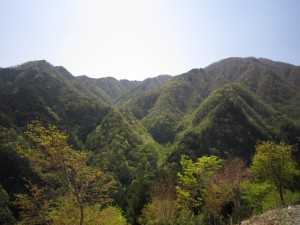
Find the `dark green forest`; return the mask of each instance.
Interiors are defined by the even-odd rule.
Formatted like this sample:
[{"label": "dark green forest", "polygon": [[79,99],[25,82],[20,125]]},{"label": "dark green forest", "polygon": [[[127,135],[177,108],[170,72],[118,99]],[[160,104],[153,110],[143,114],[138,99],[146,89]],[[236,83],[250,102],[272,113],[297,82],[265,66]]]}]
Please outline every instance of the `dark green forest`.
[{"label": "dark green forest", "polygon": [[228,58],[199,69],[195,69],[176,76],[162,75],[141,81],[118,80],[112,77],[95,79],[84,76],[75,77],[62,67],[54,66],[44,60],[28,62],[14,67],[0,68],[0,224],[167,224],[240,224],[242,220],[275,208],[300,203],[300,67],[263,58]]}]

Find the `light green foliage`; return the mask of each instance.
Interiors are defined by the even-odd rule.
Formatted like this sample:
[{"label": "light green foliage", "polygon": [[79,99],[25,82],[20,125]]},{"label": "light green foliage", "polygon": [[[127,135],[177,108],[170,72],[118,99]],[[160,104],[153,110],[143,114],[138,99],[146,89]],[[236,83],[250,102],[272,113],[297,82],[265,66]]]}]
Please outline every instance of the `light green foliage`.
[{"label": "light green foliage", "polygon": [[201,194],[202,190],[210,179],[214,176],[214,172],[221,167],[222,160],[215,156],[204,156],[200,158],[194,163],[190,159],[183,155],[180,162],[182,170],[183,171],[178,173],[178,185],[176,186],[177,194],[177,199],[179,208],[184,208],[192,210],[200,206],[201,204],[202,198]]},{"label": "light green foliage", "polygon": [[177,219],[176,224],[181,225],[194,225],[205,224],[205,222],[203,222],[204,217],[203,214],[196,215],[191,211],[187,209],[182,209],[179,214]]},{"label": "light green foliage", "polygon": [[260,213],[264,211],[263,204],[265,200],[269,195],[271,192],[275,190],[275,186],[267,182],[252,182],[246,181],[248,182],[243,183],[244,189],[245,191],[242,197],[243,199],[247,201],[255,213]]},{"label": "light green foliage", "polygon": [[[108,206],[107,208],[101,209],[101,204],[94,204],[85,207],[84,212],[85,217],[84,218],[84,224],[93,225],[103,224],[104,225],[123,225],[127,224],[125,219],[122,214],[120,210],[112,206]],[[57,202],[59,203],[57,207],[53,209],[49,215],[51,219],[51,224],[56,225],[70,225],[77,224],[80,219],[80,213],[79,208],[74,208],[75,201],[73,197],[69,195],[58,197]]]},{"label": "light green foliage", "polygon": [[94,158],[93,161],[102,165],[107,170],[114,173],[115,177],[123,184],[128,184],[140,174],[145,172],[153,174],[153,170],[156,168],[158,159],[158,154],[160,150],[160,146],[155,143],[151,136],[146,132],[145,128],[141,126],[140,122],[133,118],[131,114],[114,108],[112,108],[102,121],[100,125],[90,134],[87,140],[87,147],[95,153],[97,158]]},{"label": "light green foliage", "polygon": [[162,147],[156,143],[151,136],[145,129],[138,120],[135,119],[131,114],[126,111],[120,110],[116,108],[111,108],[109,112],[104,118],[101,123],[89,136],[87,142],[87,147],[95,153],[91,161],[92,164],[96,163],[100,164],[105,171],[109,171],[119,183],[121,187],[117,190],[116,197],[116,203],[121,206],[130,223],[135,223],[140,211],[147,202],[149,195],[149,186],[154,177],[154,174],[158,164],[159,155],[162,155]]},{"label": "light green foliage", "polygon": [[[274,186],[264,199],[262,203],[262,207],[263,211],[264,212],[277,208],[281,208],[282,206],[282,204],[280,198],[278,198],[278,192]],[[285,189],[284,189],[283,193],[285,205],[293,205],[299,201],[300,197],[300,193],[297,191],[293,191]]]},{"label": "light green foliage", "polygon": [[[32,148],[26,148],[18,147],[19,154],[23,157],[28,159],[33,169],[43,178],[44,182],[52,183],[56,180],[64,190],[65,194],[72,196],[74,199],[74,203],[73,207],[77,207],[80,212],[79,224],[82,224],[84,220],[84,207],[92,205],[96,202],[106,203],[110,200],[106,194],[109,189],[113,186],[113,182],[106,182],[107,176],[101,169],[88,166],[86,162],[89,152],[83,152],[75,151],[67,144],[67,136],[64,132],[60,132],[55,126],[49,125],[48,129],[44,128],[41,123],[37,121],[34,121],[28,124],[26,134],[32,142]],[[36,201],[37,197],[31,198],[27,198],[20,194],[17,203],[24,208],[29,204],[35,205],[34,201]],[[40,193],[44,193],[44,188],[40,188],[33,184],[30,188],[31,193],[36,193],[41,200],[38,201],[41,202],[43,198]],[[32,208],[30,213],[34,212],[40,214],[40,210]]]},{"label": "light green foliage", "polygon": [[142,211],[142,215],[139,219],[139,223],[147,225],[166,224],[175,224],[176,214],[177,209],[176,205],[176,201],[173,199],[164,199],[154,198],[151,203],[147,204],[143,209]]},{"label": "light green foliage", "polygon": [[177,212],[176,197],[175,187],[174,183],[175,183],[172,179],[160,178],[155,181],[152,185],[151,196],[151,202],[149,203],[143,208],[141,216],[139,218],[139,223],[147,225],[154,224],[152,225],[159,224],[169,224],[171,225],[176,223]]},{"label": "light green foliage", "polygon": [[[87,223],[93,225],[91,224],[99,225],[97,224],[106,225],[125,225],[127,224],[126,220],[123,216],[121,211],[118,208],[110,206],[110,207],[104,209],[100,211],[99,215],[98,212],[94,210],[93,212],[97,215],[98,213],[98,219]],[[92,223],[93,222],[95,223]]]},{"label": "light green foliage", "polygon": [[289,184],[299,172],[296,168],[296,163],[292,156],[293,146],[287,145],[283,143],[277,144],[273,142],[267,141],[263,142],[256,146],[256,153],[253,158],[252,169],[256,176],[262,179],[269,181],[275,185],[278,191],[281,201],[282,205],[285,205],[283,194],[283,188]]}]

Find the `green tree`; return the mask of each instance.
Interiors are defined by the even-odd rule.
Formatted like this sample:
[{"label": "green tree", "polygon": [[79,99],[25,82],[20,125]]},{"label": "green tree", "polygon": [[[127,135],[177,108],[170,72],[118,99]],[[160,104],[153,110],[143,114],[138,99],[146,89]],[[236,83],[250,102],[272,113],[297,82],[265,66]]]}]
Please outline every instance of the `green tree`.
[{"label": "green tree", "polygon": [[[104,207],[100,204],[95,204],[91,205],[85,206],[84,223],[90,225],[125,225],[127,224],[126,220],[123,216],[121,211],[115,207],[111,206],[105,207],[107,208],[101,209]],[[77,224],[80,218],[80,212],[78,207],[74,207],[74,198],[70,195],[65,195],[58,198],[57,200],[58,206],[51,211],[51,224],[56,225],[72,225]]]},{"label": "green tree", "polygon": [[243,184],[245,191],[242,197],[242,198],[248,202],[251,208],[253,208],[254,212],[262,213],[263,211],[263,202],[266,197],[271,191],[275,189],[274,185],[267,182],[245,182]]},{"label": "green tree", "polygon": [[[26,158],[29,160],[32,167],[41,177],[44,181],[52,183],[55,180],[63,187],[66,193],[71,195],[74,199],[75,203],[79,210],[80,214],[79,224],[82,225],[84,221],[84,207],[97,203],[105,203],[111,201],[106,194],[107,192],[112,186],[114,182],[106,182],[107,178],[106,174],[100,169],[95,167],[91,167],[86,164],[89,153],[84,151],[79,152],[72,149],[67,142],[67,136],[65,132],[60,132],[54,125],[49,125],[47,129],[38,121],[33,121],[27,125],[27,129],[26,134],[32,143],[32,147],[29,148],[18,146],[18,150],[21,156]],[[19,198],[19,205],[23,206],[26,202]]]},{"label": "green tree", "polygon": [[205,156],[198,158],[194,164],[187,156],[183,155],[180,162],[182,170],[178,174],[178,185],[176,186],[177,196],[177,201],[179,208],[190,211],[191,213],[196,210],[197,211],[201,205],[202,199],[202,192],[204,188],[208,183],[210,179],[212,179],[214,175],[216,170],[220,169],[221,167],[222,160],[215,156]]},{"label": "green tree", "polygon": [[294,148],[293,146],[282,143],[277,144],[270,141],[266,141],[261,143],[256,146],[256,152],[254,156],[251,168],[255,175],[259,178],[269,181],[275,185],[277,189],[281,202],[282,206],[285,206],[283,191],[284,186],[288,185],[294,178],[300,172],[296,168],[296,163],[292,156],[292,151],[293,153]]},{"label": "green tree", "polygon": [[15,219],[12,214],[8,206],[9,204],[9,197],[7,193],[4,188],[0,184],[0,224],[6,225],[13,224],[15,223]]}]

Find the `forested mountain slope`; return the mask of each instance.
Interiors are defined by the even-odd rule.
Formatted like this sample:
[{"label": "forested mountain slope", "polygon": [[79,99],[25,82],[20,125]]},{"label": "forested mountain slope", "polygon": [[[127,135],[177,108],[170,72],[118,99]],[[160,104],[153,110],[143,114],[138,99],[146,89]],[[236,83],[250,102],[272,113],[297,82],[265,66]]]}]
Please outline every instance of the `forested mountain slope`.
[{"label": "forested mountain slope", "polygon": [[295,119],[299,119],[299,115],[300,99],[300,92],[299,88],[300,78],[300,68],[286,63],[276,62],[267,59],[259,58],[261,59],[249,58],[231,58],[227,59],[224,59],[205,68],[205,70],[211,79],[212,85],[212,91],[226,83],[236,83],[244,86],[250,90],[258,94],[262,99],[290,117]]},{"label": "forested mountain slope", "polygon": [[[156,169],[162,149],[151,137],[140,123],[128,113],[122,112],[111,107],[115,98],[139,85],[143,85],[142,91],[156,87],[163,83],[166,79],[156,78],[148,79],[145,83],[136,81],[118,80],[111,78],[94,79],[86,77],[75,77],[62,67],[56,67],[43,60],[30,62],[14,67],[0,69],[0,145],[1,168],[0,173],[0,182],[13,200],[15,193],[26,189],[23,177],[32,177],[33,173],[30,169],[28,163],[19,157],[16,148],[16,141],[23,139],[24,126],[31,120],[38,120],[45,124],[54,124],[67,131],[69,142],[75,149],[82,149],[87,147],[95,152],[95,158],[91,162],[101,164],[106,171],[112,173],[116,180],[120,182],[119,196],[124,196],[117,203],[126,204],[126,196],[123,192],[130,188],[132,181],[136,183],[137,177],[149,176],[153,177],[153,173]],[[121,164],[116,166],[113,162],[117,162]],[[128,209],[134,213],[134,209]]]},{"label": "forested mountain slope", "polygon": [[242,86],[235,84],[227,84],[215,91],[201,103],[194,112],[183,119],[177,130],[175,149],[170,159],[178,161],[181,154],[185,154],[189,155],[193,158],[200,157],[204,155],[217,155],[223,158],[228,158],[234,156],[239,156],[250,161],[254,153],[254,147],[258,141],[269,140],[283,141],[292,144],[299,144],[300,130],[297,123],[280,113],[270,105],[265,103],[255,94],[250,92]]},{"label": "forested mountain slope", "polygon": [[23,127],[29,120],[38,119],[44,122],[48,122],[66,127],[80,140],[84,142],[87,135],[100,121],[108,106],[108,102],[103,98],[96,98],[88,92],[84,86],[80,85],[71,74],[61,68],[57,68],[45,61],[29,62],[14,68],[0,69],[0,78],[2,85],[0,92],[1,103],[1,125],[8,127]]},{"label": "forested mountain slope", "polygon": [[186,115],[192,114],[195,109],[209,96],[222,87],[227,84],[236,84],[248,91],[249,95],[253,95],[261,101],[269,105],[280,113],[285,117],[292,119],[299,124],[300,93],[299,80],[299,67],[283,63],[274,62],[266,59],[244,58],[231,58],[222,60],[203,69],[194,69],[186,73],[179,75],[168,81],[158,88],[154,89],[128,101],[123,106],[130,110],[137,118],[142,120],[143,123],[155,139],[160,143],[174,142],[176,136],[180,130],[179,124]]},{"label": "forested mountain slope", "polygon": [[[141,81],[118,80],[111,77],[95,79],[84,76],[75,77],[63,67],[56,67],[45,61],[33,61],[14,67],[0,69],[0,184],[13,200],[15,193],[26,190],[23,176],[38,179],[31,169],[27,161],[20,158],[16,150],[16,144],[30,145],[23,132],[27,122],[38,119],[45,124],[54,124],[67,132],[69,144],[76,150],[85,149],[94,153],[93,157],[88,160],[89,165],[99,165],[119,183],[113,195],[115,205],[121,207],[130,223],[135,224],[142,208],[149,200],[151,183],[158,173],[162,174],[168,171],[172,174],[176,174],[182,154],[188,155],[192,160],[205,155],[216,155],[224,159],[239,156],[250,162],[258,141],[270,140],[278,142],[283,141],[296,147],[294,154],[299,162],[300,156],[300,67],[267,59],[245,58],[228,58],[212,64],[202,69],[194,69],[174,77],[163,75]],[[18,217],[18,209],[11,207],[16,217]]]}]

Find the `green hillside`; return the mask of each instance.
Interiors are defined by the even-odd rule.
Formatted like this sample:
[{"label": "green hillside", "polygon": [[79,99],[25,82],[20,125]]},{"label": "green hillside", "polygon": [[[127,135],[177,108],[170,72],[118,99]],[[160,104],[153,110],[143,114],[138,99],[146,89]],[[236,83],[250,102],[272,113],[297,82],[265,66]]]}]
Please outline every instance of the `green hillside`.
[{"label": "green hillside", "polygon": [[[34,169],[30,160],[20,156],[19,148],[29,148],[33,146],[33,142],[28,136],[27,123],[33,120],[39,120],[46,128],[55,125],[62,131],[66,131],[70,154],[74,157],[82,154],[83,166],[88,171],[99,167],[114,184],[109,193],[110,204],[120,209],[130,224],[140,224],[141,214],[158,212],[163,200],[165,205],[177,207],[179,203],[174,203],[178,190],[178,173],[195,163],[202,156],[216,156],[226,161],[238,156],[245,160],[247,166],[251,164],[257,145],[263,141],[272,141],[293,146],[292,155],[299,165],[300,157],[300,67],[267,59],[245,58],[229,58],[214,63],[203,69],[194,69],[176,76],[163,75],[141,81],[118,80],[112,77],[95,79],[84,76],[75,77],[63,67],[52,65],[44,60],[28,62],[14,67],[0,69],[0,194],[5,200],[3,206],[6,211],[6,217],[8,221],[20,220],[23,212],[22,208],[12,203],[16,198],[17,193],[29,194],[28,180],[41,186],[46,184],[52,188],[48,197],[58,195],[67,199],[64,190],[57,181],[50,182]],[[200,190],[201,185],[197,188],[201,204],[189,209],[193,219],[205,211],[205,202]],[[231,200],[221,207],[224,212],[234,215],[236,208]],[[299,182],[295,176],[292,189],[287,183],[283,188],[292,196],[298,188]],[[175,214],[178,221],[185,218],[185,214]],[[277,204],[266,201],[262,204],[273,206]],[[70,204],[69,199],[62,204]],[[106,205],[96,206],[103,209]]]},{"label": "green hillside", "polygon": [[[162,151],[160,146],[155,142],[138,120],[126,112],[112,107],[109,112],[105,116],[101,122],[89,135],[87,139],[86,146],[89,150],[93,151],[105,170],[112,172],[123,184],[129,184],[134,180],[144,173],[154,174],[153,173],[157,166],[160,152]],[[93,159],[93,161],[97,161],[97,159]]]},{"label": "green hillside", "polygon": [[283,141],[290,144],[299,144],[300,130],[299,125],[275,110],[272,106],[265,103],[259,99],[257,95],[248,91],[238,84],[227,84],[214,92],[200,104],[198,108],[191,114],[185,117],[182,122],[181,132],[176,136],[175,150],[170,158],[178,161],[181,154],[188,154],[193,158],[200,157],[204,155],[217,155],[223,158],[238,156],[250,161],[254,153],[254,147],[258,141],[270,140]]}]

